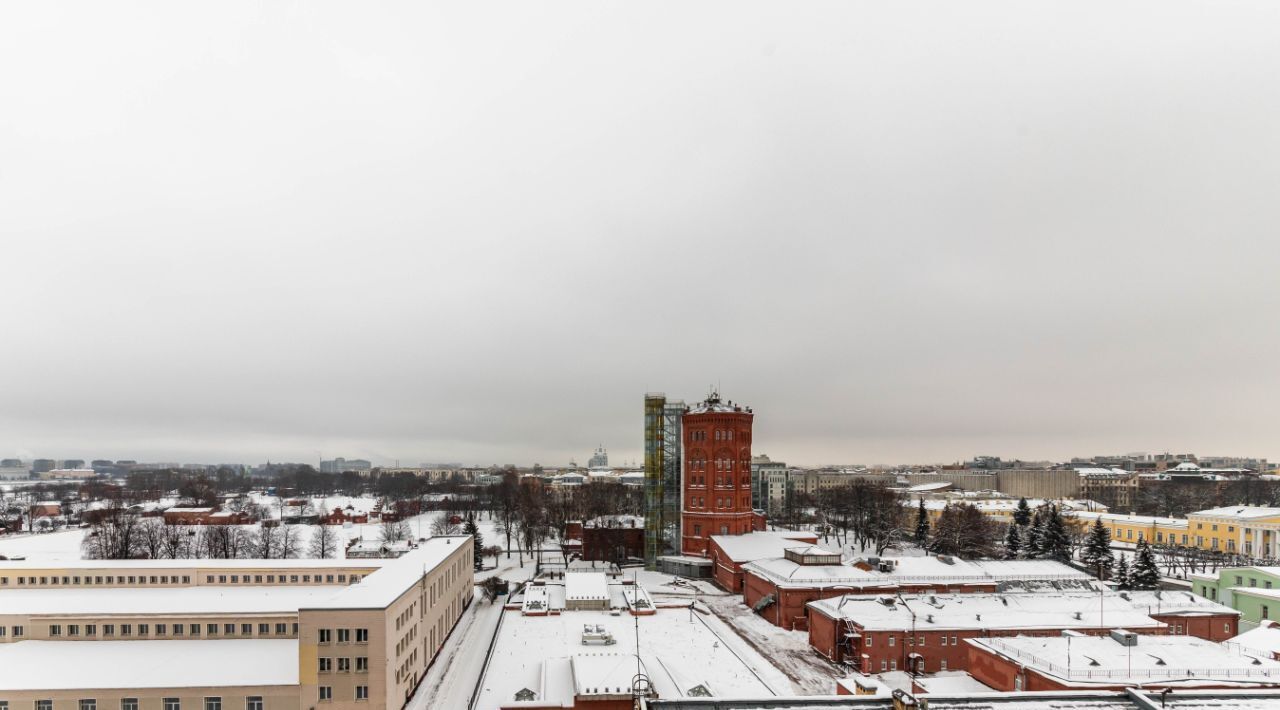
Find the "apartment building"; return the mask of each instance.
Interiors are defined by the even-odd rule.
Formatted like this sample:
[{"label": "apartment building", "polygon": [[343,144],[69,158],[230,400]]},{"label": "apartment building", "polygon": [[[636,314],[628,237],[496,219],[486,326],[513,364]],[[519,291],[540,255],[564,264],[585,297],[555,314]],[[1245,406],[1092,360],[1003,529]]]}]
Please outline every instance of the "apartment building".
[{"label": "apartment building", "polygon": [[427,539],[401,558],[385,560],[214,560],[68,561],[53,569],[48,562],[0,561],[0,666],[0,707],[69,710],[282,710],[403,707],[473,596],[472,537],[453,536]]}]

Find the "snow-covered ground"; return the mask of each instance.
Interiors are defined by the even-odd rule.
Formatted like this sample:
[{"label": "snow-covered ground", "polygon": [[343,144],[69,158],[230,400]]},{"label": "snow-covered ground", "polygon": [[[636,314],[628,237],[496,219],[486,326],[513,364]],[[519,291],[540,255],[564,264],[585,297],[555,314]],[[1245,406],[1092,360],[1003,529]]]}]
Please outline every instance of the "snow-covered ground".
[{"label": "snow-covered ground", "polygon": [[504,598],[500,598],[491,603],[477,590],[471,605],[464,614],[442,648],[420,684],[418,691],[406,706],[410,710],[431,710],[437,708],[453,708],[462,709],[468,706],[484,667],[491,641],[501,618]]},{"label": "snow-covered ground", "polygon": [[23,533],[0,536],[0,554],[8,557],[21,556],[29,559],[64,560],[81,559],[81,544],[86,530],[75,528],[47,533]]}]

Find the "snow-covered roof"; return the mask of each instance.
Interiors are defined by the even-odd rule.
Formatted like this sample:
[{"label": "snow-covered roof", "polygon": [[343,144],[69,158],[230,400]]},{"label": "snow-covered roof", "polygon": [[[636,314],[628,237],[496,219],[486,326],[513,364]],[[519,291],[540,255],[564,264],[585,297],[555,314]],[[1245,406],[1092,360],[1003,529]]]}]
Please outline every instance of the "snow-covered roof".
[{"label": "snow-covered roof", "polygon": [[1258,654],[1241,653],[1239,649],[1192,636],[1139,634],[1133,646],[1125,645],[1109,636],[1084,636],[1069,638],[1061,636],[981,638],[967,639],[969,643],[1014,660],[1019,664],[1045,674],[1068,679],[1075,684],[1119,685],[1129,681],[1148,683],[1191,685],[1208,685],[1228,679],[1231,684],[1280,682],[1280,663]]},{"label": "snow-covered roof", "polygon": [[1228,506],[1226,507],[1214,508],[1194,512],[1189,515],[1191,516],[1229,518],[1240,520],[1247,520],[1274,517],[1280,517],[1280,508],[1260,506]]},{"label": "snow-covered roof", "polygon": [[775,557],[782,557],[785,549],[796,546],[798,542],[802,543],[817,540],[816,533],[801,531],[758,531],[742,535],[714,535],[710,538],[719,546],[730,560],[740,563]]},{"label": "snow-covered roof", "polygon": [[81,570],[90,569],[112,573],[116,570],[145,569],[166,570],[244,569],[261,570],[265,573],[277,570],[320,568],[351,568],[372,570],[385,565],[385,561],[365,559],[358,560],[307,558],[273,559],[158,559],[124,560],[64,559],[54,560],[45,559],[0,560],[0,575],[9,572],[22,573],[28,570],[71,569]]},{"label": "snow-covered roof", "polygon": [[296,613],[301,607],[332,596],[342,588],[335,585],[321,586],[254,586],[208,585],[181,587],[106,588],[8,589],[0,593],[0,603],[6,613],[46,616],[68,615],[187,614],[269,614]]},{"label": "snow-covered roof", "polygon": [[592,572],[569,572],[564,575],[566,601],[600,601],[609,599],[609,586],[607,577],[604,573]]},{"label": "snow-covered roof", "polygon": [[170,507],[164,512],[185,513],[210,513],[216,510],[212,507]]},{"label": "snow-covered roof", "polygon": [[69,642],[30,640],[0,645],[0,691],[95,689],[120,689],[251,686],[295,686],[299,683],[297,639],[220,639],[216,640],[152,640]]},{"label": "snow-covered roof", "polygon": [[893,564],[892,569],[882,574],[897,582],[996,581],[1043,580],[1089,580],[1093,576],[1065,564],[1051,560],[964,560],[952,557],[934,556],[881,558]]},{"label": "snow-covered roof", "polygon": [[390,560],[377,571],[362,578],[360,582],[343,588],[335,596],[303,608],[386,608],[427,573],[434,569],[460,548],[471,536],[440,536],[427,539],[417,548],[398,558]]},{"label": "snow-covered roof", "polygon": [[[608,669],[596,665],[572,667],[569,663],[597,652],[604,654],[620,653],[627,659],[617,669],[628,671],[622,687],[627,688],[636,668],[635,654],[637,626],[641,660],[658,695],[664,699],[686,697],[695,685],[707,685],[717,698],[776,698],[760,676],[773,673],[781,685],[787,682],[757,652],[730,631],[720,637],[710,627],[719,624],[713,617],[707,623],[691,622],[687,609],[657,609],[653,615],[617,617],[606,611],[572,611],[546,616],[526,616],[517,611],[506,611],[493,646],[491,657],[481,681],[476,708],[512,707],[515,694],[526,687],[537,695],[536,707],[572,706],[577,670],[595,679],[608,676]],[[616,640],[614,646],[582,646],[581,637],[584,625],[600,626]]]},{"label": "snow-covered roof", "polygon": [[1232,638],[1229,642],[1262,655],[1269,658],[1274,658],[1280,651],[1280,626],[1274,621],[1263,620],[1258,627]]},{"label": "snow-covered roof", "polygon": [[749,562],[743,566],[744,571],[749,572],[772,582],[781,587],[815,587],[827,588],[835,586],[847,586],[859,588],[870,587],[891,587],[897,584],[880,574],[866,571],[846,564],[834,565],[802,565],[783,557]]},{"label": "snow-covered roof", "polygon": [[846,596],[810,602],[809,607],[831,618],[843,618],[868,631],[910,629],[914,623],[916,629],[1051,629],[1096,628],[1100,626],[1151,629],[1165,628],[1165,624],[1154,619],[1133,604],[1114,595],[1105,595],[1101,602],[1097,593],[1041,593],[920,595],[904,596],[905,604],[895,596]]},{"label": "snow-covered roof", "polygon": [[630,697],[632,680],[639,672],[649,676],[642,660],[637,660],[634,654],[616,653],[586,653],[573,655],[570,660],[575,696],[623,696]]},{"label": "snow-covered roof", "polygon": [[1077,511],[1063,511],[1064,517],[1072,517],[1082,520],[1092,521],[1100,517],[1105,522],[1151,525],[1159,525],[1163,527],[1187,527],[1187,519],[1155,516],[1134,515],[1075,510]]}]

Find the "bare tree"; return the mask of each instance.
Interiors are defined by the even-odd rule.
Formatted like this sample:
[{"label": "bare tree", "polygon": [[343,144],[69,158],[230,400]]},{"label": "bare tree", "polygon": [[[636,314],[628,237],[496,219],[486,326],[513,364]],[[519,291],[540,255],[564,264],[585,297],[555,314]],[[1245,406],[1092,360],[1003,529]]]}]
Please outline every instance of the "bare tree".
[{"label": "bare tree", "polygon": [[309,549],[310,557],[319,559],[336,557],[339,548],[339,538],[334,526],[323,525],[313,526]]},{"label": "bare tree", "polygon": [[284,525],[283,522],[280,526],[281,529],[279,557],[283,559],[290,559],[298,557],[301,551],[301,536],[299,532],[299,526]]},{"label": "bare tree", "polygon": [[460,534],[461,530],[459,525],[450,521],[450,513],[446,511],[433,518],[430,529],[432,536],[447,536]]},{"label": "bare tree", "polygon": [[411,531],[406,521],[400,520],[387,520],[382,523],[379,534],[381,542],[388,543],[408,540],[411,534]]}]

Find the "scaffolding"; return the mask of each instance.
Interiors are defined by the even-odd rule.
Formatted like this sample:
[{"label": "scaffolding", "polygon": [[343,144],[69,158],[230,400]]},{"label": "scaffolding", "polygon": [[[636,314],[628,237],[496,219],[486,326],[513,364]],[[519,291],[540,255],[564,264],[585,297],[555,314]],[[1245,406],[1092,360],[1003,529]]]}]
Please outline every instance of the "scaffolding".
[{"label": "scaffolding", "polygon": [[684,411],[684,402],[676,400],[668,401],[663,393],[650,393],[645,396],[644,450],[645,454],[645,569],[656,570],[659,557],[679,551],[681,499],[681,421]]}]

